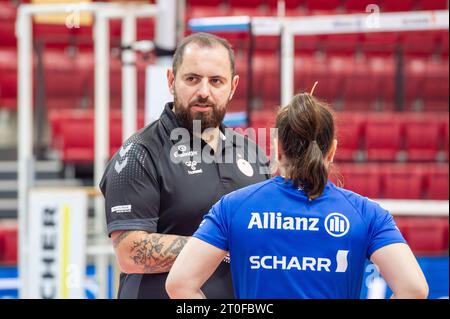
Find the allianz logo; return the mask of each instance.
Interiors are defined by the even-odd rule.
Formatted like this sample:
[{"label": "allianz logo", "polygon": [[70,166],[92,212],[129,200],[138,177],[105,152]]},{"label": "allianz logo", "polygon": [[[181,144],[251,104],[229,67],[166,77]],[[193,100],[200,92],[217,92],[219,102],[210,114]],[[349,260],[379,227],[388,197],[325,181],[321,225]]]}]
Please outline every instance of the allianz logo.
[{"label": "allianz logo", "polygon": [[[302,231],[320,231],[319,226],[320,218],[314,217],[301,217],[283,216],[283,213],[279,212],[265,212],[261,213],[252,211],[250,220],[248,224],[248,229],[262,229],[279,230]],[[350,223],[347,217],[340,213],[333,212],[333,213],[328,214],[324,221],[324,228],[329,235],[333,237],[341,237],[347,234],[350,228]]]},{"label": "allianz logo", "polygon": [[278,213],[272,212],[263,212],[265,213],[252,212],[250,221],[248,225],[248,229],[254,229],[252,228],[261,229],[291,230],[314,231],[319,231],[319,227],[317,226],[319,222],[319,218],[296,217],[286,216],[279,212]]}]

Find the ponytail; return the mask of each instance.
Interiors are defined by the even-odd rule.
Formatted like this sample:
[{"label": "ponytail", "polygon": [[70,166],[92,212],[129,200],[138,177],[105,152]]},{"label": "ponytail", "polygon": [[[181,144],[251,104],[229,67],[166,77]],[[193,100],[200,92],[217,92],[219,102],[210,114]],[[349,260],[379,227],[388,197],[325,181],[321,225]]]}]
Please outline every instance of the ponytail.
[{"label": "ponytail", "polygon": [[324,158],[330,149],[334,139],[334,125],[333,116],[326,106],[317,100],[309,94],[304,93],[294,97],[290,104],[280,110],[277,116],[277,125],[279,138],[285,159],[285,167],[286,177],[292,180],[295,186],[304,190],[310,198],[315,198],[321,195],[328,181],[328,171],[325,164]]}]

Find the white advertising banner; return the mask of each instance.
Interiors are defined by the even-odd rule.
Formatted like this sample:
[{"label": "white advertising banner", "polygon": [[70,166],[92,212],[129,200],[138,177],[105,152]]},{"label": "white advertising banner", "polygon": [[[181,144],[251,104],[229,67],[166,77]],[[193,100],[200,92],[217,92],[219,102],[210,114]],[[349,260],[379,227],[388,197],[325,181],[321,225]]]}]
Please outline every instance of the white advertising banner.
[{"label": "white advertising banner", "polygon": [[167,71],[171,66],[152,65],[147,67],[146,72],[145,114],[145,126],[157,120],[160,116],[164,109],[165,104],[173,101],[173,97],[169,90],[168,86],[167,77]]},{"label": "white advertising banner", "polygon": [[86,224],[88,204],[87,194],[83,191],[39,190],[31,190],[29,200],[30,214],[28,244],[29,249],[28,264],[26,268],[28,273],[24,276],[29,283],[30,290],[27,295],[34,299],[80,299],[85,298],[84,283],[86,268]]}]

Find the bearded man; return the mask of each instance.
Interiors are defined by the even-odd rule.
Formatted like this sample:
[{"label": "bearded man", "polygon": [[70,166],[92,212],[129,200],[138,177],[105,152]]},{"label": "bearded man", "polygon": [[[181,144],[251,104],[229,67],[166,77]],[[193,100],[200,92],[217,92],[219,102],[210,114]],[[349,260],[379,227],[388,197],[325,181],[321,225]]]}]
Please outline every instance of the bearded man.
[{"label": "bearded man", "polygon": [[[167,103],[159,120],[145,127],[128,139],[108,164],[100,185],[105,201],[107,227],[121,272],[118,299],[168,298],[165,288],[167,274],[179,253],[201,222],[203,217],[222,196],[233,191],[269,178],[267,157],[252,141],[236,133],[230,133],[223,124],[224,116],[238,85],[239,77],[235,72],[234,54],[230,45],[226,40],[210,34],[196,33],[182,40],[173,56],[173,68],[167,72],[168,85],[174,97],[174,103]],[[222,299],[234,299],[230,270],[229,258],[225,258],[211,277],[202,288],[207,298]]]}]

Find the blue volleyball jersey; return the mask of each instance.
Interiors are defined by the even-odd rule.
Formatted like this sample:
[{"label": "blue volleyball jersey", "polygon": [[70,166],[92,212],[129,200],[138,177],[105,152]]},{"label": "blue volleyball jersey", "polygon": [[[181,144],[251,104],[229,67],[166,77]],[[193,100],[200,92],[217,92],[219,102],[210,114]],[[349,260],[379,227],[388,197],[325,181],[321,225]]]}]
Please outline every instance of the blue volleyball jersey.
[{"label": "blue volleyball jersey", "polygon": [[256,298],[359,298],[364,270],[365,261],[378,249],[389,244],[405,242],[390,213],[374,202],[353,192],[340,188],[329,181],[320,197],[311,201],[303,191],[281,177],[277,177],[233,192],[225,196],[212,207],[193,236],[223,250],[230,252],[232,276],[236,298]]}]

